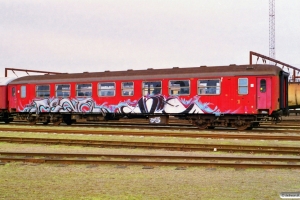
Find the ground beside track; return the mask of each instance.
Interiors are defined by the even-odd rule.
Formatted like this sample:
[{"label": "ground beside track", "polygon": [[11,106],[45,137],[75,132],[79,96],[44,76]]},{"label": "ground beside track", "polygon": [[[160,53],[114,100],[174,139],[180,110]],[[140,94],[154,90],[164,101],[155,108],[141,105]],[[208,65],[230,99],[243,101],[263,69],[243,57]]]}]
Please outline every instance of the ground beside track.
[{"label": "ground beside track", "polygon": [[[176,170],[175,167],[156,167],[153,169],[145,169],[141,166],[130,166],[126,168],[119,168],[116,166],[100,166],[96,167],[87,165],[69,165],[71,166],[41,164],[43,165],[30,164],[13,163],[0,166],[0,199],[44,199],[162,199],[279,199],[279,193],[286,191],[298,191],[300,179],[299,174],[300,170],[276,169],[246,169],[238,170],[231,168],[220,168],[190,167],[185,170]],[[210,154],[217,155],[222,155],[227,153],[211,152],[186,152],[144,149],[124,149],[80,147],[76,146],[18,144],[0,143],[0,150],[2,151],[59,152],[63,151],[65,152],[118,153],[121,151],[131,153],[163,154],[206,155]],[[131,140],[142,141],[149,140],[166,142],[170,140],[174,142],[197,142],[201,143],[205,142],[210,143],[236,144],[241,143],[263,145],[261,144],[278,145],[299,145],[299,142],[281,141],[218,140],[214,139],[169,138],[159,137],[101,136],[61,135],[38,133],[26,133],[0,132],[0,136],[13,136],[52,137],[80,139],[85,138],[89,139],[96,138],[106,140]]]}]

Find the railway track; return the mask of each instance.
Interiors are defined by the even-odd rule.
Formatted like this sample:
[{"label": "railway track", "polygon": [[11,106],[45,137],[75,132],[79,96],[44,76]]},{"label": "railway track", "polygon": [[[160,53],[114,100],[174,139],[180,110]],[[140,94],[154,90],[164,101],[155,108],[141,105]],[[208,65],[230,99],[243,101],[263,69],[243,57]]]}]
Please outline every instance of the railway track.
[{"label": "railway track", "polygon": [[[117,122],[89,123],[85,123],[79,124],[81,123],[71,125],[71,126],[64,124],[57,126],[50,124],[46,126],[42,124],[31,125],[27,123],[21,122],[15,122],[8,124],[0,123],[0,128],[3,127],[22,126],[33,127],[40,127],[47,128],[52,127],[56,128],[61,127],[72,127],[72,128],[76,127],[81,128],[85,127],[94,128],[120,128],[143,129],[147,129],[172,130],[185,130],[198,131],[199,129],[195,126],[188,123],[178,123],[173,122],[167,125],[151,125],[147,123],[135,122],[136,123],[128,122],[121,122]],[[298,121],[292,121],[290,122],[281,123],[277,124],[273,124],[269,122],[264,123],[259,127],[254,128],[251,130],[247,130],[243,132],[269,132],[284,133],[288,131],[290,133],[300,133],[300,126]],[[226,131],[231,132],[237,132],[237,130],[233,128],[216,127],[215,129],[210,129],[202,130],[200,131],[204,131],[208,130],[214,132]]]},{"label": "railway track", "polygon": [[223,167],[240,167],[263,168],[300,168],[299,161],[300,163],[300,157],[253,157],[231,156],[200,156],[156,155],[148,155],[126,154],[103,154],[71,153],[37,153],[31,152],[27,153],[21,152],[0,152],[0,160],[2,163],[13,162],[38,163],[75,164],[86,164],[99,165],[104,164],[117,165],[121,165],[125,166],[130,165],[157,166],[177,166],[181,167],[196,166]]},{"label": "railway track", "polygon": [[204,133],[200,131],[193,133],[186,132],[186,133],[170,131],[171,132],[155,132],[150,129],[144,129],[143,131],[137,130],[113,130],[115,131],[97,130],[78,129],[74,130],[58,129],[34,128],[28,128],[24,129],[24,127],[14,128],[5,127],[1,126],[0,131],[26,132],[40,132],[45,133],[68,134],[85,134],[90,135],[88,134],[103,135],[117,135],[140,136],[145,136],[168,137],[177,137],[196,138],[227,139],[238,139],[261,140],[285,140],[300,141],[300,135],[282,134],[270,134],[270,132],[265,132],[269,134],[263,134],[262,135],[263,131],[258,131],[257,134],[252,134],[248,133],[246,134],[237,132],[237,133],[232,134],[227,131],[224,133],[215,132],[209,133]]},{"label": "railway track", "polygon": [[161,149],[177,151],[197,151],[216,152],[245,153],[249,153],[253,154],[257,153],[274,154],[279,154],[300,155],[300,147],[276,146],[267,146],[245,145],[233,145],[211,144],[202,144],[180,143],[144,142],[138,142],[116,141],[108,141],[90,140],[60,139],[38,138],[9,137],[0,137],[0,142],[17,143],[43,144],[52,145],[69,145],[83,146],[103,148],[103,147],[118,148],[133,148],[156,149]]}]

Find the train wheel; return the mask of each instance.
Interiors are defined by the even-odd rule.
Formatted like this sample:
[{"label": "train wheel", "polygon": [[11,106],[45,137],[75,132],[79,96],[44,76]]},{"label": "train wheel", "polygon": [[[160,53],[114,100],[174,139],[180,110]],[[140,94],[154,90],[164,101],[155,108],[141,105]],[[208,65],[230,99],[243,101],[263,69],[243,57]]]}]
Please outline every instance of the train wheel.
[{"label": "train wheel", "polygon": [[29,122],[30,125],[35,125],[36,123],[36,121],[34,120],[30,121]]},{"label": "train wheel", "polygon": [[52,123],[54,124],[52,125],[57,126],[61,124],[61,121],[57,121]]},{"label": "train wheel", "polygon": [[60,125],[63,120],[62,119],[60,116],[54,115],[55,116],[51,116],[50,121],[54,124],[52,125],[56,126]]},{"label": "train wheel", "polygon": [[248,128],[250,128],[248,124],[244,124],[242,125],[235,125],[235,128],[238,128],[236,129],[240,131],[249,130]]},{"label": "train wheel", "polygon": [[201,124],[197,124],[197,127],[201,130],[207,129],[208,128],[208,124],[207,123],[203,123]]},{"label": "train wheel", "polygon": [[36,123],[36,118],[35,117],[31,117],[27,120],[30,125],[35,125]]},{"label": "train wheel", "polygon": [[64,117],[63,120],[64,123],[68,125],[72,125],[74,121],[69,117]]},{"label": "train wheel", "polygon": [[64,124],[65,123],[68,125],[72,125],[73,121],[71,120],[64,120]]},{"label": "train wheel", "polygon": [[51,120],[46,120],[48,121],[43,122],[43,125],[48,125],[50,121]]}]

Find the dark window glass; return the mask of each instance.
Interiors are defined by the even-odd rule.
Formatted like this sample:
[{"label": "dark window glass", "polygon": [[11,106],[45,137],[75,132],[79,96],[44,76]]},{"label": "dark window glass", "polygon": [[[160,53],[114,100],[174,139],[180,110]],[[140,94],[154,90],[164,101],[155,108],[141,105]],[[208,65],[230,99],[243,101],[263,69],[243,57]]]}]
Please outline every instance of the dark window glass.
[{"label": "dark window glass", "polygon": [[48,85],[38,85],[40,86],[36,86],[36,97],[50,97],[50,86]]},{"label": "dark window glass", "polygon": [[15,87],[12,87],[12,96],[15,97]]},{"label": "dark window glass", "polygon": [[265,79],[261,79],[260,82],[260,91],[263,93],[267,92],[266,91],[266,80]]},{"label": "dark window glass", "polygon": [[169,94],[172,95],[189,95],[190,93],[190,82],[187,80],[178,80],[174,81],[169,81]]},{"label": "dark window glass", "polygon": [[56,97],[69,97],[70,95],[70,85],[64,84],[59,84],[61,85],[56,85]]},{"label": "dark window glass", "polygon": [[212,79],[210,80],[199,80],[198,83],[198,94],[201,95],[211,95],[220,94],[220,80],[218,79]]},{"label": "dark window glass", "polygon": [[134,86],[133,82],[122,82],[122,96],[133,96],[134,94]]},{"label": "dark window glass", "polygon": [[98,86],[98,96],[115,96],[115,83],[99,83]]},{"label": "dark window glass", "polygon": [[76,95],[79,97],[91,97],[92,95],[92,84],[77,84],[76,89]]},{"label": "dark window glass", "polygon": [[161,81],[146,81],[148,82],[143,82],[142,88],[143,90],[143,95],[156,95],[161,93],[161,85],[162,87]]}]

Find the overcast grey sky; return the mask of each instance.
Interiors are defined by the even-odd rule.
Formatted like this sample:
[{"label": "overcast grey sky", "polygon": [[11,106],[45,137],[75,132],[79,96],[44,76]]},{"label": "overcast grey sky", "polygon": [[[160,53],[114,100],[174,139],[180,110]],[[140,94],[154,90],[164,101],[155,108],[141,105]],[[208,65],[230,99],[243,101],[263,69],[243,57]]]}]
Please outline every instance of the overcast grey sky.
[{"label": "overcast grey sky", "polygon": [[[269,56],[269,0],[0,0],[0,35],[1,39],[0,48],[0,76],[4,76],[4,67],[63,72],[73,73],[72,72],[137,69],[199,66],[203,65],[212,66],[216,65],[249,64],[249,51],[253,51]],[[300,0],[275,0],[276,45],[276,59],[294,66],[300,67]],[[11,72],[9,76],[15,76]]]}]

